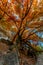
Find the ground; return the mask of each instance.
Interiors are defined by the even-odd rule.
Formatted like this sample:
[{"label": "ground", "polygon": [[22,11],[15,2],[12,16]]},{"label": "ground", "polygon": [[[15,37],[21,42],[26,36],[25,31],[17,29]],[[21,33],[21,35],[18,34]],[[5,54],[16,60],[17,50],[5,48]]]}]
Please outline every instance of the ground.
[{"label": "ground", "polygon": [[[16,52],[15,53],[13,52],[5,54],[4,54],[0,52],[0,65],[19,65],[19,62]],[[43,54],[39,55],[39,56],[36,63],[35,63],[34,59],[29,58],[27,59],[28,58],[24,59],[25,57],[26,56],[22,55],[22,59],[26,61],[25,62],[23,61],[21,62],[25,65],[43,65]],[[26,62],[27,60],[28,62],[29,63]],[[22,65],[21,63],[20,65]]]}]

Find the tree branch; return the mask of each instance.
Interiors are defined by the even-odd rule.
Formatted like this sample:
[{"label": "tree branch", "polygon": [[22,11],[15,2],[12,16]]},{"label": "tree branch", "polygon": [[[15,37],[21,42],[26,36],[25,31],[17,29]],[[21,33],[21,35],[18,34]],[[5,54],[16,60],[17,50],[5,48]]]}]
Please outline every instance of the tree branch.
[{"label": "tree branch", "polygon": [[[41,25],[37,27],[36,26],[28,35],[28,36],[25,40],[28,40],[28,37],[34,34],[35,33],[36,33],[38,28],[40,28],[42,26],[43,26],[43,25]],[[34,31],[35,30],[35,28],[37,29],[36,30],[34,33],[33,30]],[[33,32],[33,33],[31,35],[31,32]]]},{"label": "tree branch", "polygon": [[[0,10],[3,11],[7,16],[9,16],[13,22],[14,21],[15,25],[18,26],[16,25],[16,21],[13,18],[13,17],[6,13],[0,6]],[[17,28],[19,28],[17,27]]]}]

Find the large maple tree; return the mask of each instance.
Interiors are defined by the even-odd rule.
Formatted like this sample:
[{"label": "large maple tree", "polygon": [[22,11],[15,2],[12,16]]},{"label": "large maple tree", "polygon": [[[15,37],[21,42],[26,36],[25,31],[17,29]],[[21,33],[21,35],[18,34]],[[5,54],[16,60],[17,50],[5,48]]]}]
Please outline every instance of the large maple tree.
[{"label": "large maple tree", "polygon": [[[27,53],[27,50],[25,49],[25,45],[27,49],[28,45],[30,50],[30,48],[33,49],[35,51],[39,52],[43,52],[43,0],[0,0],[0,35],[1,33],[0,39],[5,39],[3,40],[11,41],[7,44],[9,45],[13,46],[12,45],[14,46],[16,41],[17,44],[15,45],[19,45],[20,43],[20,49],[24,51],[24,52],[26,52],[23,54],[28,55],[26,54],[25,53]],[[34,55],[34,52],[33,53]]]}]

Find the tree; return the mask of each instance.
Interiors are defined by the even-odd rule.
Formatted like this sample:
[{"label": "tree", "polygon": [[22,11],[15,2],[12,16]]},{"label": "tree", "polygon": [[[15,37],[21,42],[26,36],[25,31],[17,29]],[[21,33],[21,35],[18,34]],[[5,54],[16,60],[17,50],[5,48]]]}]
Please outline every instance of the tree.
[{"label": "tree", "polygon": [[[0,0],[0,32],[1,32],[5,35],[3,36],[2,34],[2,38],[6,39],[6,37],[8,37],[7,40],[11,41],[8,43],[11,45],[10,48],[13,44],[13,47],[16,41],[17,44],[15,45],[19,44],[18,45],[20,44],[20,49],[24,51],[25,53],[25,51],[30,53],[30,54],[32,53],[28,51],[32,51],[29,49],[33,49],[32,50],[33,55],[35,55],[35,52],[43,52],[43,48],[39,45],[41,44],[38,44],[39,41],[42,42],[43,45],[43,39],[42,35],[41,37],[37,34],[43,32],[43,0]],[[29,50],[26,51],[25,49],[25,45],[26,47],[28,44],[29,48],[28,46]],[[34,53],[33,51],[34,49]],[[31,42],[32,41],[34,42]],[[10,49],[11,51],[11,48]]]}]

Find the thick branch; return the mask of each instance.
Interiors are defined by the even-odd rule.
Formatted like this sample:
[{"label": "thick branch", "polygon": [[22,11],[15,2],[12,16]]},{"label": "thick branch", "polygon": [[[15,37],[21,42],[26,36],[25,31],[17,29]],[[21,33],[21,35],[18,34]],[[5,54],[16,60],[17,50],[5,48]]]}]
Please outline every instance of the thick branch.
[{"label": "thick branch", "polygon": [[22,21],[25,19],[29,12],[31,8],[33,1],[33,0],[32,1],[30,0],[30,6],[28,10],[28,4],[27,2],[27,7],[28,11],[26,11],[26,13],[24,17],[23,16]]}]

